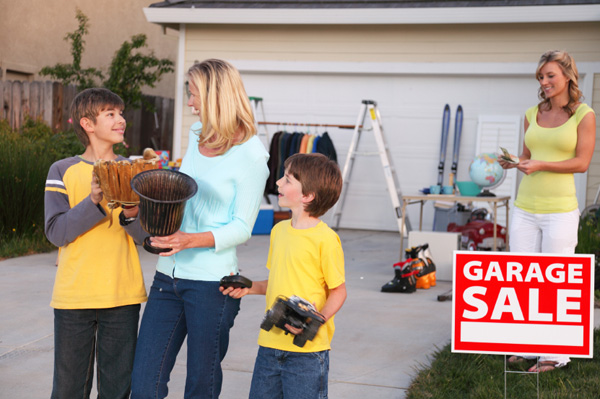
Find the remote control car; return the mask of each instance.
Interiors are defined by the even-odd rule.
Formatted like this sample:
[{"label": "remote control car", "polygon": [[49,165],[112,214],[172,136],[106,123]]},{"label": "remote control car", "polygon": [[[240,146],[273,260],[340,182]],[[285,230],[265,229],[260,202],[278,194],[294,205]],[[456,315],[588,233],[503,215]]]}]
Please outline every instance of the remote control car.
[{"label": "remote control car", "polygon": [[296,296],[292,296],[288,298],[284,296],[278,296],[272,308],[267,311],[261,324],[261,328],[269,332],[274,325],[287,333],[291,332],[285,328],[286,323],[292,327],[304,329],[302,333],[295,336],[293,342],[295,346],[303,347],[308,340],[313,340],[317,333],[321,325],[325,322],[325,318],[321,313],[317,312],[315,308],[311,303],[300,297]]},{"label": "remote control car", "polygon": [[239,288],[252,288],[252,281],[244,276],[238,275],[229,275],[223,277],[220,281],[220,286],[224,288],[230,288],[228,287]]}]

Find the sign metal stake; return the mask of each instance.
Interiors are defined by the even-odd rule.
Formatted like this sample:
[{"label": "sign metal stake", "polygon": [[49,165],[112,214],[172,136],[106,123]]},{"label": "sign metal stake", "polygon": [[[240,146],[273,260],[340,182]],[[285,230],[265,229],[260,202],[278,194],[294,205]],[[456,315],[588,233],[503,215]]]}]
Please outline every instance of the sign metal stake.
[{"label": "sign metal stake", "polygon": [[[505,353],[504,358],[504,399],[507,399],[507,374],[536,374],[536,383],[537,399],[541,398],[540,397],[539,380],[539,371],[534,372],[526,371],[522,371],[508,370],[507,365],[507,356]],[[539,355],[536,359],[536,365],[539,370]]]}]

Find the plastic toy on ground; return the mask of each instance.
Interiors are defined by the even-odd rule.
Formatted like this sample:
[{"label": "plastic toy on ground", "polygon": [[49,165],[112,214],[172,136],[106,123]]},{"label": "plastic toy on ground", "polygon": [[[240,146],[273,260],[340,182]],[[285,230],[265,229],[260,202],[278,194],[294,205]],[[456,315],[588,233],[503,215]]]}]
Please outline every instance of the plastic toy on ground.
[{"label": "plastic toy on ground", "polygon": [[412,260],[411,265],[412,269],[418,271],[416,288],[427,289],[436,285],[436,268],[431,256],[428,243],[405,250],[410,251]]},{"label": "plastic toy on ground", "polygon": [[[468,250],[491,250],[494,246],[494,223],[487,218],[488,213],[486,209],[482,208],[478,208],[473,211],[467,223],[461,226],[454,223],[448,224],[447,232],[461,232],[461,248]],[[506,228],[500,225],[496,225],[496,241],[498,250],[504,250],[506,247]]]},{"label": "plastic toy on ground", "polygon": [[406,260],[393,265],[395,275],[393,279],[381,287],[381,292],[393,292],[410,293],[415,292],[417,288],[428,289],[436,284],[436,268],[431,256],[428,243],[418,246],[405,249]]},{"label": "plastic toy on ground", "polygon": [[261,324],[261,328],[266,331],[270,331],[274,326],[283,330],[287,333],[291,332],[284,326],[287,324],[295,328],[299,328],[303,329],[302,333],[294,336],[293,342],[295,346],[303,347],[307,341],[312,341],[316,335],[320,327],[325,321],[324,316],[316,310],[312,304],[303,298],[296,296],[292,296],[288,298],[284,296],[279,296],[275,301],[274,305],[267,311]]},{"label": "plastic toy on ground", "polygon": [[[411,293],[416,291],[418,270],[412,270],[411,263],[412,259],[410,258],[402,262],[399,262],[393,265],[395,276],[392,280],[385,284],[381,288],[381,292],[390,292]],[[410,256],[408,252],[406,256]]]}]

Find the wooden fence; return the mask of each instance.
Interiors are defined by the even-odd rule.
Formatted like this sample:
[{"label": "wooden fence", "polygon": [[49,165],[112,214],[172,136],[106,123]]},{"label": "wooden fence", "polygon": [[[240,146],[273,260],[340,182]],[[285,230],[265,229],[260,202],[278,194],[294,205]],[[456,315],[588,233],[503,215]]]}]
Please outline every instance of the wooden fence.
[{"label": "wooden fence", "polygon": [[[0,81],[0,119],[6,119],[14,130],[19,130],[27,116],[35,119],[42,118],[55,132],[70,130],[69,115],[70,104],[77,93],[77,88],[73,85],[64,86],[60,83],[47,81],[42,82]],[[152,96],[145,96],[146,100],[154,106],[154,110],[143,109],[125,110],[125,117],[127,121],[126,141],[133,153],[139,153],[148,146],[158,150],[172,150],[174,107],[174,99]]]}]

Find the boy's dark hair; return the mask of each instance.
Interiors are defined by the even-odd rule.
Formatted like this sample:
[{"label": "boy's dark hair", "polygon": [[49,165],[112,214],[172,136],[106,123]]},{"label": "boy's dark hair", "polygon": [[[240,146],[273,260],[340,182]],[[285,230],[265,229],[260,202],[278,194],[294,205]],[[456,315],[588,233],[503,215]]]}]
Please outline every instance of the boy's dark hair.
[{"label": "boy's dark hair", "polygon": [[101,88],[91,88],[81,91],[73,100],[71,106],[71,111],[70,115],[76,135],[86,149],[90,142],[87,134],[80,124],[81,118],[87,118],[96,124],[96,117],[104,110],[112,108],[124,110],[124,102],[118,95],[107,89]]},{"label": "boy's dark hair", "polygon": [[284,165],[286,172],[290,174],[301,183],[303,195],[314,194],[314,199],[306,205],[305,210],[311,217],[319,217],[327,212],[338,201],[342,188],[342,178],[340,170],[336,162],[324,155],[319,153],[313,153],[309,154],[296,154],[286,159]]}]

